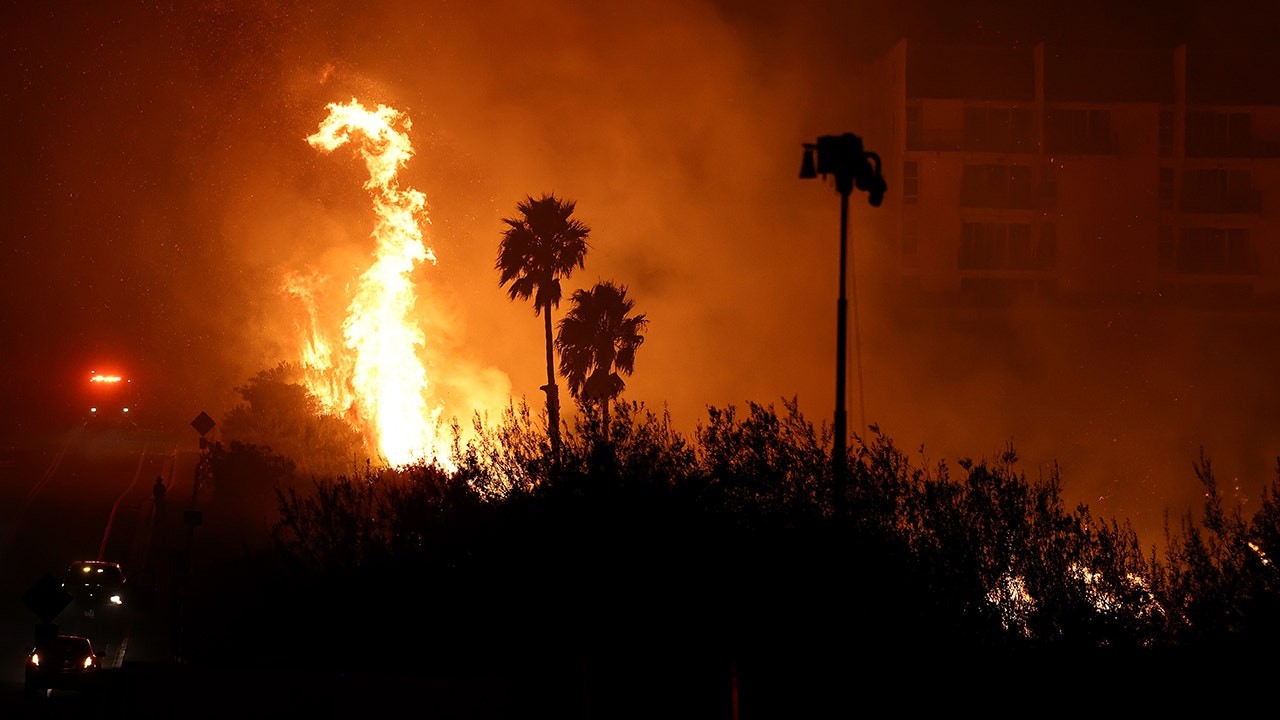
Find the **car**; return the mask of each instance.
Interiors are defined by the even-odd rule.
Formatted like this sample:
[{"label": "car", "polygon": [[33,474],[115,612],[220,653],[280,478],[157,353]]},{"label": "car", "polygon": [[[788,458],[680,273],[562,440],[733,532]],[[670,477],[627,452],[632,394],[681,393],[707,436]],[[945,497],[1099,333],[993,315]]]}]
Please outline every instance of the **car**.
[{"label": "car", "polygon": [[79,560],[71,562],[64,577],[63,588],[76,600],[98,604],[122,605],[126,578],[121,565],[116,562],[97,560]]},{"label": "car", "polygon": [[67,634],[88,637],[94,644],[104,668],[115,669],[123,663],[125,643],[132,616],[131,588],[120,563],[101,560],[77,560],[70,563],[65,572],[62,587],[71,600],[56,619],[61,631]]},{"label": "car", "polygon": [[86,617],[94,617],[98,612],[115,610],[124,607],[127,579],[120,564],[116,562],[96,560],[78,560],[71,562],[64,576],[63,587],[71,597],[73,602],[83,611]]},{"label": "car", "polygon": [[24,691],[28,698],[48,697],[56,691],[64,691],[87,694],[97,687],[101,668],[99,658],[90,639],[82,636],[58,634],[37,639],[26,657]]}]

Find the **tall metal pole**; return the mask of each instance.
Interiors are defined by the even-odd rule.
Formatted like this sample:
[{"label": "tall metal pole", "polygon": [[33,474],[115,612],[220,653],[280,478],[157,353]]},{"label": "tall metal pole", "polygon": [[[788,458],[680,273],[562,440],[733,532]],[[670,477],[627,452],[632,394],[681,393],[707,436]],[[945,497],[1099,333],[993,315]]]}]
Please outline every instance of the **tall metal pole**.
[{"label": "tall metal pole", "polygon": [[837,306],[836,403],[834,429],[834,447],[832,457],[833,479],[833,509],[838,516],[843,513],[847,488],[847,448],[846,377],[848,286],[852,285],[854,297],[854,316],[861,422],[864,429],[866,425],[856,291],[856,272],[852,284],[847,281],[851,253],[848,244],[848,198],[854,188],[868,192],[870,204],[875,208],[881,204],[886,188],[881,172],[879,155],[864,150],[861,138],[851,133],[838,136],[821,136],[816,143],[806,143],[800,177],[804,179],[833,175],[841,201],[839,272],[839,288]]},{"label": "tall metal pole", "polygon": [[838,510],[842,508],[845,491],[847,444],[846,383],[847,311],[848,302],[846,297],[848,204],[849,190],[841,184],[840,191],[841,203],[839,269],[839,287],[837,307],[836,388],[836,402],[834,420],[833,482],[834,496],[834,507]]}]

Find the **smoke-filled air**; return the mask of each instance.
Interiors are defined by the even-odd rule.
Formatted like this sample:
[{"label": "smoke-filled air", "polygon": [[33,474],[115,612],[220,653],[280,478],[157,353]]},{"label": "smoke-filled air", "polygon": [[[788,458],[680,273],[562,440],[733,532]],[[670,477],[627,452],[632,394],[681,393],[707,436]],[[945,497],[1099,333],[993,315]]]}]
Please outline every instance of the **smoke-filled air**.
[{"label": "smoke-filled air", "polygon": [[[288,2],[19,3],[0,10],[4,47],[3,308],[6,426],[19,433],[65,400],[85,369],[104,362],[125,369],[149,399],[149,412],[181,431],[202,410],[218,421],[241,400],[236,388],[280,362],[297,363],[324,411],[348,419],[384,461],[451,463],[449,430],[523,400],[543,411],[546,367],[543,318],[500,286],[495,261],[504,228],[523,199],[551,194],[574,202],[574,217],[591,228],[583,266],[562,280],[564,297],[606,281],[623,286],[648,325],[621,400],[643,403],[692,434],[711,407],[796,400],[810,421],[831,424],[835,404],[839,197],[830,183],[799,179],[803,145],[823,135],[857,132],[872,151],[889,145],[866,100],[865,67],[905,36],[1012,42],[1021,36],[1164,41],[1179,33],[1218,31],[1194,3],[1174,3],[1160,21],[1096,4],[1039,3],[1043,18],[1005,2],[962,11],[940,3],[585,2]],[[996,455],[1012,444],[1031,478],[1061,466],[1065,497],[1106,516],[1132,519],[1144,543],[1157,543],[1166,509],[1179,516],[1200,499],[1193,464],[1203,448],[1247,510],[1273,475],[1280,444],[1280,386],[1271,367],[1278,335],[1241,334],[1208,315],[1155,320],[1119,309],[1052,325],[1035,321],[1031,308],[1002,321],[908,322],[889,310],[882,279],[893,248],[882,212],[855,193],[848,216],[857,332],[849,337],[849,432],[875,427],[928,464]],[[888,206],[902,186],[898,168],[885,167]]]}]

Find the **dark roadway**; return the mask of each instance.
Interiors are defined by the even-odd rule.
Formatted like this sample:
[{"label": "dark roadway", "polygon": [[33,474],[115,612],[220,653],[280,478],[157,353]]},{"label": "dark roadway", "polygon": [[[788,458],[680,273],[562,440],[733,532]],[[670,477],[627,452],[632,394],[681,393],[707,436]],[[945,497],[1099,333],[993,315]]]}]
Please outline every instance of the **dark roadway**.
[{"label": "dark roadway", "polygon": [[[655,664],[638,660],[625,666],[609,660],[577,665],[542,662],[534,655],[520,662],[365,672],[256,666],[253,647],[245,647],[243,661],[193,665],[184,655],[184,623],[178,610],[179,568],[186,566],[202,582],[202,561],[219,552],[236,552],[208,541],[227,512],[214,489],[192,493],[199,438],[193,430],[169,434],[141,428],[90,429],[75,424],[68,431],[47,433],[40,441],[0,445],[0,658],[0,718],[94,718],[317,717],[363,717],[374,711],[410,711],[421,717],[450,718],[563,717],[598,718],[656,714],[665,717],[752,717],[736,713],[734,676],[728,661],[689,663],[673,657]],[[23,601],[24,594],[45,572],[58,578],[71,560],[97,558],[121,562],[133,591],[129,621],[118,637],[86,627],[97,647],[109,649],[100,691],[91,695],[64,693],[30,702],[23,697],[22,663],[39,618]],[[150,487],[158,474],[168,486],[164,510],[156,520]],[[53,620],[65,633],[79,626],[69,608]],[[382,617],[368,620],[369,633],[394,632]],[[311,668],[342,668],[344,657],[320,658]],[[201,514],[201,525],[187,525],[184,513],[194,506]],[[226,608],[233,621],[242,608]]]}]

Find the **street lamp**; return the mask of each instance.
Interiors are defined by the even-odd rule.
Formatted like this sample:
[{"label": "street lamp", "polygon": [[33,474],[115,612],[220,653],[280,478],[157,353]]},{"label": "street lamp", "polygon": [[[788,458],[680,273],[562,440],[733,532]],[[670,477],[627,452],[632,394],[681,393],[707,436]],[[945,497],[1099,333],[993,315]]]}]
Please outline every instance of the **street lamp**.
[{"label": "street lamp", "polygon": [[[836,136],[820,136],[816,143],[805,143],[800,177],[805,180],[833,175],[841,201],[839,273],[839,294],[837,308],[836,401],[834,422],[835,444],[833,452],[834,506],[836,510],[842,510],[846,488],[846,433],[845,391],[847,328],[846,269],[848,254],[847,232],[848,220],[848,198],[854,188],[868,193],[870,205],[879,207],[887,188],[881,172],[880,158],[876,153],[864,151],[861,137],[851,133]],[[866,426],[856,294],[856,273],[854,279],[854,318],[860,405],[862,428]]]}]

